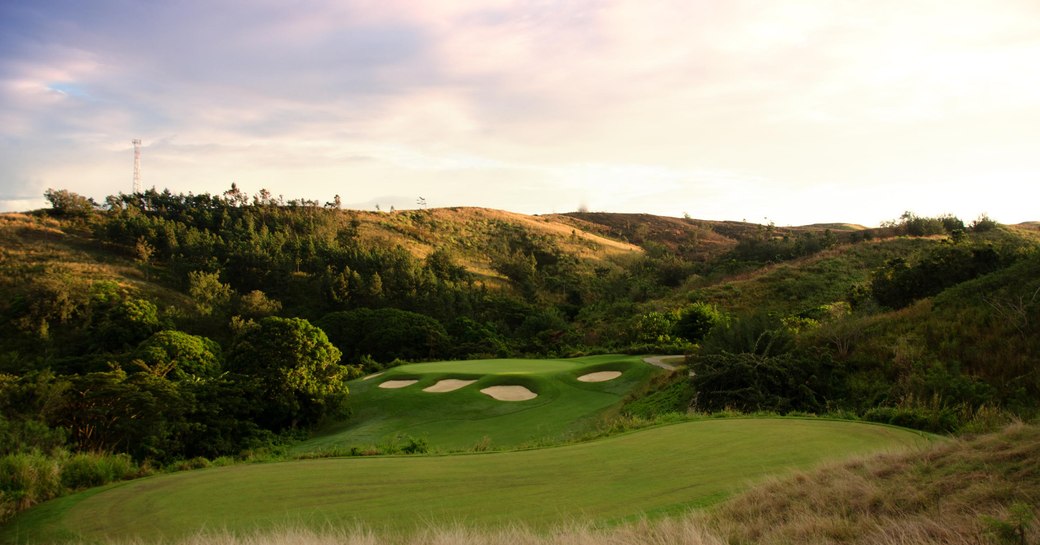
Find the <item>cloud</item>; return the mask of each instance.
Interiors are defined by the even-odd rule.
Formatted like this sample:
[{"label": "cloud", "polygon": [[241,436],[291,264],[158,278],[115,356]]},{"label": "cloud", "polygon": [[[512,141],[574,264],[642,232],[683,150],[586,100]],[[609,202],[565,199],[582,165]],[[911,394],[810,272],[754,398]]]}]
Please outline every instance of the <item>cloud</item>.
[{"label": "cloud", "polygon": [[[871,188],[929,188],[902,192],[908,208],[964,202],[970,182],[936,194],[946,180],[995,172],[1016,183],[1040,176],[1037,91],[1040,86],[1040,6],[1022,0],[837,3],[820,0],[789,2],[738,0],[727,2],[584,0],[556,3],[497,0],[477,4],[459,0],[312,1],[292,6],[269,0],[250,3],[193,0],[163,3],[14,1],[0,8],[0,193],[24,195],[63,185],[97,197],[128,188],[130,138],[145,139],[144,180],[177,191],[221,191],[233,182],[320,201],[340,192],[348,202],[364,202],[389,194],[427,194],[431,205],[473,204],[531,211],[574,208],[583,201],[594,208],[755,218],[780,205],[796,218],[869,209],[877,221],[891,217]],[[852,194],[874,204],[843,205],[836,197]]]}]

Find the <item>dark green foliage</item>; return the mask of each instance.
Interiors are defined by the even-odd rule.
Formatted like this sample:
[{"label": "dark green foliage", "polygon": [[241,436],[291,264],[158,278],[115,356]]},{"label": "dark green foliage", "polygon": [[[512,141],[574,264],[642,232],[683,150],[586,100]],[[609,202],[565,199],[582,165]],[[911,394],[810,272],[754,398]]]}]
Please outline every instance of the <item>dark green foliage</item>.
[{"label": "dark green foliage", "polygon": [[825,411],[829,405],[828,401],[841,397],[844,371],[841,365],[833,360],[825,353],[800,354],[790,353],[776,355],[724,352],[694,357],[689,363],[694,375],[691,380],[696,393],[695,405],[698,410],[709,412],[731,409],[748,412],[769,411],[784,414],[794,411],[814,413]]},{"label": "dark green foliage", "polygon": [[232,291],[230,285],[221,283],[217,272],[193,271],[188,274],[188,292],[195,303],[198,313],[204,317],[225,310],[231,299]]},{"label": "dark green foliage", "polygon": [[672,327],[673,335],[683,338],[690,342],[695,343],[699,342],[717,325],[724,322],[724,317],[716,306],[701,302],[697,302],[679,312],[678,318]]},{"label": "dark green foliage", "polygon": [[672,313],[654,312],[648,312],[633,318],[628,328],[629,339],[632,344],[644,344],[667,343],[672,341],[671,336],[675,327],[675,317]]},{"label": "dark green foliage", "polygon": [[92,304],[95,322],[93,343],[96,350],[102,352],[124,351],[136,345],[162,327],[158,310],[154,303],[147,300],[127,297],[118,297],[111,299],[106,295],[96,296]]},{"label": "dark green foliage", "polygon": [[963,222],[952,216],[943,216],[931,218],[918,216],[912,212],[907,211],[900,218],[898,222],[893,222],[893,225],[905,235],[918,237],[925,236],[943,234],[953,230],[947,230],[947,226],[955,228],[963,228]]},{"label": "dark green foliage", "polygon": [[825,230],[823,234],[818,234],[810,231],[796,234],[785,233],[781,235],[770,228],[766,228],[754,236],[741,238],[728,258],[740,262],[765,263],[775,263],[812,255],[837,244],[837,237],[829,230]]},{"label": "dark green foliage", "polygon": [[99,456],[90,454],[74,454],[62,464],[61,471],[61,483],[64,487],[75,490],[98,486],[111,482],[125,479],[138,473],[138,469],[128,455]]},{"label": "dark green foliage", "polygon": [[449,351],[449,337],[443,326],[437,320],[421,314],[392,308],[376,309],[363,308],[354,310],[330,313],[318,321],[318,325],[327,333],[332,343],[342,351],[344,363],[355,363],[366,355],[381,363],[399,360],[423,361],[447,356]]},{"label": "dark green foliage", "polygon": [[69,430],[70,440],[79,450],[97,452],[128,452],[137,459],[166,459],[179,453],[183,447],[180,443],[179,431],[190,400],[181,395],[173,384],[161,378],[145,373],[128,374],[118,368],[114,370],[70,377],[70,384],[54,423]]},{"label": "dark green foliage", "polygon": [[18,511],[26,509],[37,503],[53,498],[60,494],[62,487],[60,469],[56,460],[37,452],[13,454],[0,457],[0,523]]},{"label": "dark green foliage", "polygon": [[17,376],[0,374],[0,455],[22,452],[37,451],[48,453],[56,450],[65,444],[67,434],[64,429],[51,427],[47,423],[55,420],[61,409],[64,397],[69,386],[69,382],[49,371],[33,371]]},{"label": "dark green foliage", "polygon": [[937,433],[947,433],[955,431],[959,425],[959,417],[955,410],[947,408],[911,407],[874,407],[866,411],[862,416],[865,420],[932,432]]},{"label": "dark green foliage", "polygon": [[268,317],[248,328],[237,337],[228,353],[227,364],[229,371],[241,376],[254,397],[258,414],[258,422],[265,427],[276,430],[312,425],[330,412],[338,408],[347,392],[345,381],[347,371],[339,365],[340,351],[330,343],[324,332],[303,319]]},{"label": "dark green foliage", "polygon": [[508,356],[510,352],[508,345],[492,324],[484,324],[463,316],[453,321],[448,329],[450,338],[451,356],[464,359],[474,359],[479,358],[483,359]]},{"label": "dark green foliage", "polygon": [[777,317],[762,313],[757,313],[751,315],[736,317],[711,329],[702,342],[700,354],[708,355],[728,353],[735,354],[747,353],[762,356],[768,356],[784,354],[794,346],[794,334]]},{"label": "dark green foliage", "polygon": [[135,361],[148,372],[159,377],[167,377],[173,380],[198,380],[215,377],[220,372],[222,365],[221,347],[212,340],[174,330],[166,330],[158,332],[138,346],[134,353]]},{"label": "dark green foliage", "polygon": [[281,311],[282,306],[280,302],[270,298],[262,290],[254,290],[238,298],[238,314],[247,318],[257,319],[268,316],[275,315]]},{"label": "dark green foliage", "polygon": [[0,413],[0,455],[34,451],[51,452],[66,444],[66,435],[63,429],[50,428],[45,423],[30,419],[19,419],[9,420]]},{"label": "dark green foliage", "polygon": [[626,415],[648,419],[671,413],[686,413],[690,408],[695,396],[695,392],[685,370],[657,376],[649,386],[648,391],[632,399],[626,400],[622,412]]},{"label": "dark green foliage", "polygon": [[985,214],[983,214],[971,223],[970,228],[973,232],[981,233],[991,231],[997,228],[1000,225]]},{"label": "dark green foliage", "polygon": [[90,198],[85,197],[64,189],[59,190],[47,189],[44,194],[45,198],[52,205],[52,213],[59,216],[70,217],[84,217],[88,216],[97,210],[97,204]]},{"label": "dark green foliage", "polygon": [[901,258],[891,260],[875,272],[871,281],[871,292],[880,305],[896,309],[905,307],[915,300],[937,294],[949,287],[993,271],[1006,265],[1009,258],[1001,255],[995,248],[988,246],[943,245],[934,249],[912,264]]},{"label": "dark green foliage", "polygon": [[52,326],[69,323],[82,316],[89,302],[89,293],[86,286],[67,275],[46,273],[32,278],[22,295],[15,300],[9,312],[12,316],[14,325],[22,332],[38,339],[50,339]]},{"label": "dark green foliage", "polygon": [[522,341],[522,348],[527,353],[556,354],[566,342],[567,336],[570,332],[570,325],[562,313],[551,308],[544,310],[537,310],[528,315],[516,330],[516,334]]},{"label": "dark green foliage", "polygon": [[66,493],[90,487],[103,485],[113,481],[140,477],[146,473],[125,454],[84,453],[74,454],[59,452],[50,455],[35,451],[0,455],[0,525],[15,513]]},{"label": "dark green foliage", "polygon": [[441,248],[428,255],[425,260],[426,267],[438,278],[449,281],[457,282],[467,280],[470,276],[468,272],[465,268],[457,264],[453,253],[447,249]]}]

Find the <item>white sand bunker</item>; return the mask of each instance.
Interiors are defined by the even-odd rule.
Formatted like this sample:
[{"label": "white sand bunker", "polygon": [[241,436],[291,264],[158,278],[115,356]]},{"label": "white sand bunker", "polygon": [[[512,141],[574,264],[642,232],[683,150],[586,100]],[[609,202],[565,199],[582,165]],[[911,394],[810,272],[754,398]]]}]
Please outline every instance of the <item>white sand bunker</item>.
[{"label": "white sand bunker", "polygon": [[456,390],[474,383],[476,380],[443,379],[433,385],[423,389],[424,392],[439,393],[444,392],[448,392]]},{"label": "white sand bunker", "polygon": [[623,373],[616,371],[601,371],[603,372],[598,372],[586,374],[577,378],[578,381],[585,382],[603,382],[613,380],[621,376]]},{"label": "white sand bunker", "polygon": [[516,385],[508,386],[494,386],[483,389],[479,391],[499,401],[522,401],[536,398],[537,394],[522,386]]},{"label": "white sand bunker", "polygon": [[366,380],[366,381],[379,376],[384,375],[382,374],[384,373],[381,372],[369,375],[368,375],[362,378],[362,380]]},{"label": "white sand bunker", "polygon": [[394,389],[407,387],[412,385],[418,382],[417,380],[389,380],[379,384],[380,388]]}]

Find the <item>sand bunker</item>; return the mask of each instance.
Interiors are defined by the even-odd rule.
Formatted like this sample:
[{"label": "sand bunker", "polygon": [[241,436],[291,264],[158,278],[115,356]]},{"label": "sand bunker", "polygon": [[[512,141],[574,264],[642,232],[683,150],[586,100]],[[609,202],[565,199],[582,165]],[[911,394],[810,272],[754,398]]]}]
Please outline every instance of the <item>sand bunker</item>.
[{"label": "sand bunker", "polygon": [[444,379],[429,387],[423,389],[424,392],[439,393],[444,392],[448,392],[456,390],[474,383],[477,380]]},{"label": "sand bunker", "polygon": [[613,380],[621,376],[623,373],[616,371],[604,371],[600,372],[591,373],[578,377],[577,380],[583,382],[603,382]]},{"label": "sand bunker", "polygon": [[386,388],[390,389],[403,388],[414,384],[418,382],[417,380],[389,380],[379,384],[379,388]]},{"label": "sand bunker", "polygon": [[497,400],[504,401],[521,401],[533,399],[538,395],[523,386],[514,385],[509,386],[495,386],[482,389],[479,391]]},{"label": "sand bunker", "polygon": [[363,377],[362,380],[369,380],[376,377],[380,376],[384,373],[381,372],[373,374]]}]

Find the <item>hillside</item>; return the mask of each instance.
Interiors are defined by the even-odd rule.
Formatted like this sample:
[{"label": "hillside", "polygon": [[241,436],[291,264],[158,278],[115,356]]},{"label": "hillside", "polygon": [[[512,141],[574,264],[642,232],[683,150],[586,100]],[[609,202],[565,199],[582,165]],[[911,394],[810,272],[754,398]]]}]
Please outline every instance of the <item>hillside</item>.
[{"label": "hillside", "polygon": [[504,276],[495,271],[493,260],[497,242],[515,232],[523,232],[533,239],[551,240],[563,252],[578,259],[596,262],[617,256],[642,252],[639,246],[604,237],[597,233],[563,222],[552,216],[531,216],[504,211],[479,208],[441,208],[437,209],[386,212],[349,212],[350,219],[360,221],[359,234],[364,240],[379,241],[390,246],[401,246],[408,249],[416,258],[423,259],[438,249],[450,248],[462,266],[483,279],[505,280]]},{"label": "hillside", "polygon": [[[110,196],[102,208],[68,191],[51,192],[52,209],[0,216],[0,462],[27,476],[50,464],[63,474],[82,465],[104,467],[98,477],[40,489],[31,477],[0,482],[0,518],[86,483],[100,483],[159,467],[325,446],[363,454],[397,432],[415,450],[488,449],[583,435],[611,416],[653,419],[667,413],[761,412],[827,414],[899,425],[940,433],[990,429],[1015,418],[1032,419],[1040,410],[1040,314],[1040,232],[1025,225],[1003,226],[983,217],[968,225],[951,216],[924,218],[909,213],[877,230],[834,224],[794,228],[625,214],[580,214],[533,216],[470,208],[371,213],[272,198],[263,192],[250,199],[235,188],[221,195],[179,195],[163,192]],[[357,379],[380,372],[406,380],[435,380],[410,365],[419,362],[514,361],[617,354],[685,354],[686,370],[627,378],[598,392],[558,376],[527,377],[524,387],[547,395],[505,418],[507,431],[481,432],[481,423],[449,429],[454,413],[431,409],[420,389],[391,395]],[[510,373],[470,374],[441,369],[439,379],[493,381]],[[529,434],[527,428],[558,412],[569,422]],[[463,388],[445,398],[484,403],[488,400]]]}]

